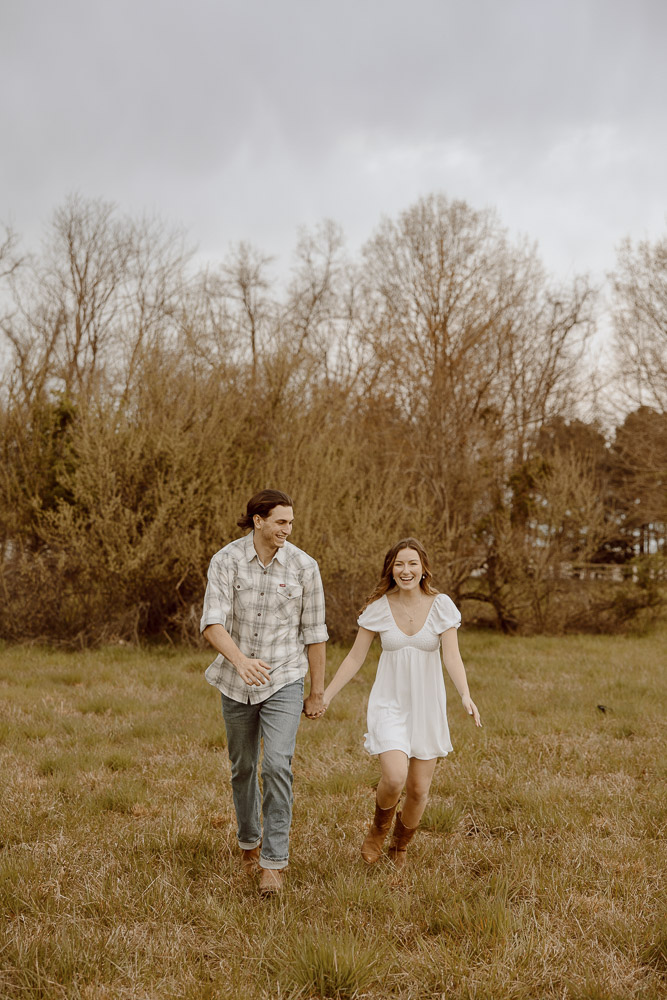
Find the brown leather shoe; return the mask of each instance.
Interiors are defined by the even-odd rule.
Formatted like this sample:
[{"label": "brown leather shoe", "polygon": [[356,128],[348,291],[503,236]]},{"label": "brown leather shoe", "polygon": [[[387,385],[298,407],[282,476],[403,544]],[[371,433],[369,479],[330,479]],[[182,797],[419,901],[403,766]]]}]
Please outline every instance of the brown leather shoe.
[{"label": "brown leather shoe", "polygon": [[397,869],[402,869],[405,865],[407,857],[407,845],[412,838],[418,827],[412,828],[408,828],[403,825],[400,812],[396,817],[394,829],[388,852],[389,857]]},{"label": "brown leather shoe", "polygon": [[373,864],[381,857],[384,841],[389,830],[394,813],[396,809],[396,805],[387,809],[381,809],[376,802],[374,819],[361,846],[362,859],[368,864]]},{"label": "brown leather shoe", "polygon": [[241,866],[244,873],[250,876],[255,874],[259,867],[260,845],[250,850],[241,849]]},{"label": "brown leather shoe", "polygon": [[262,868],[259,885],[259,891],[262,896],[269,896],[280,892],[283,885],[283,874],[282,870]]}]

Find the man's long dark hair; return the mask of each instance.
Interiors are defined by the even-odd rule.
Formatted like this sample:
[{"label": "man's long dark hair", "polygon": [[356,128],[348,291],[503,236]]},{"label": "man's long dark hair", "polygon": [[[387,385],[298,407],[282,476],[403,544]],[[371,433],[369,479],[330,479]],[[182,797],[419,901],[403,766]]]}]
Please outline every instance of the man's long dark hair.
[{"label": "man's long dark hair", "polygon": [[254,516],[258,515],[263,518],[267,518],[273,509],[277,506],[293,507],[293,501],[287,494],[281,491],[269,489],[265,489],[257,493],[250,498],[247,503],[246,514],[236,522],[240,528],[253,529],[254,525]]}]

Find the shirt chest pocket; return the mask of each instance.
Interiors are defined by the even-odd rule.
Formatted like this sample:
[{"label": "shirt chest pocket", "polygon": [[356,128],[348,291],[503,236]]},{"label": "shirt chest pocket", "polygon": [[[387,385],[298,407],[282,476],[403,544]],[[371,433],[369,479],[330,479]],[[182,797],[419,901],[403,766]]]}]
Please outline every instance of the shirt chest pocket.
[{"label": "shirt chest pocket", "polygon": [[276,586],[274,597],[273,608],[275,616],[282,621],[292,624],[298,623],[300,616],[302,604],[302,587],[296,584],[285,584]]},{"label": "shirt chest pocket", "polygon": [[248,583],[237,578],[233,584],[233,592],[234,604],[237,609],[246,609],[250,607],[252,600],[252,589]]}]

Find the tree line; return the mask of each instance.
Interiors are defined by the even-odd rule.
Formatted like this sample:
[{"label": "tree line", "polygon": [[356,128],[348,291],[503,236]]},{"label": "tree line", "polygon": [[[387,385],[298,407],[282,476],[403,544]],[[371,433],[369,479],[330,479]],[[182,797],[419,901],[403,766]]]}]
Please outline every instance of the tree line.
[{"label": "tree line", "polygon": [[239,533],[235,523],[249,494],[271,485],[295,497],[295,542],[319,559],[325,586],[331,634],[347,640],[355,626],[356,610],[375,582],[385,549],[402,534],[419,535],[431,553],[437,582],[463,609],[464,617],[511,631],[615,630],[658,609],[664,572],[667,448],[667,240],[622,244],[611,280],[616,365],[608,380],[604,416],[591,390],[600,377],[587,346],[596,327],[597,291],[584,276],[558,283],[544,270],[534,245],[511,238],[494,213],[434,194],[380,224],[356,258],[347,255],[341,231],[331,221],[300,235],[287,280],[271,280],[271,259],[242,242],[217,266],[196,267],[184,235],[154,220],[129,218],[106,202],[73,197],[55,212],[39,254],[25,254],[9,230],[0,248],[4,353],[0,400],[2,467],[0,474],[0,637],[86,644],[149,637],[195,640],[209,556]]}]

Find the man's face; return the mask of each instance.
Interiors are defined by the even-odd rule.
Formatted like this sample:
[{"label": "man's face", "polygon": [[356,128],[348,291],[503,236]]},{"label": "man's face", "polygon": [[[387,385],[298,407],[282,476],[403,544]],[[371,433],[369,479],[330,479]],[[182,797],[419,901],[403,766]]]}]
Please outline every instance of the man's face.
[{"label": "man's face", "polygon": [[267,518],[255,517],[255,534],[270,548],[281,548],[291,533],[294,518],[292,507],[279,505],[273,508]]}]

